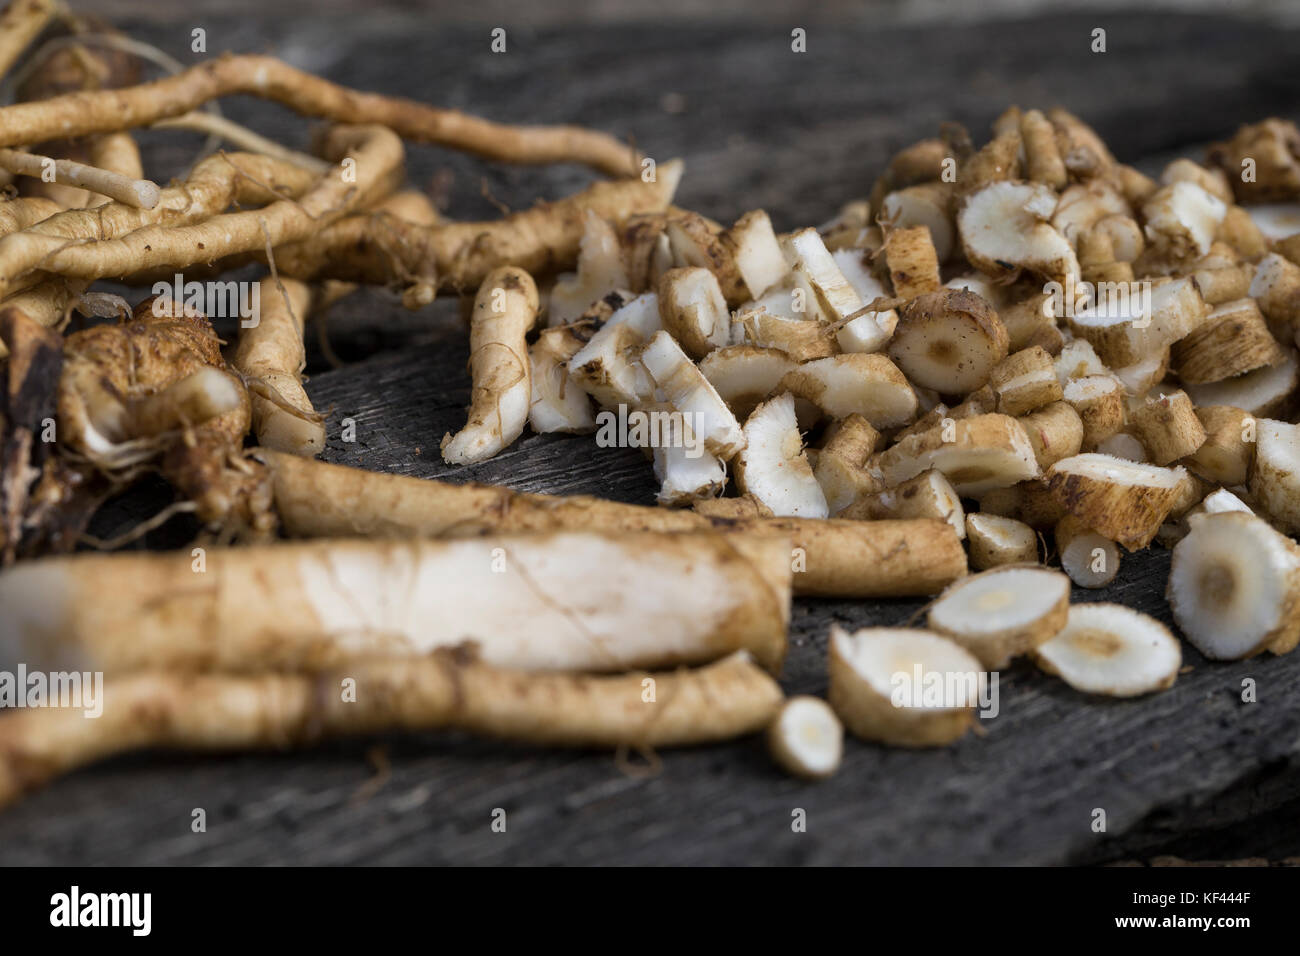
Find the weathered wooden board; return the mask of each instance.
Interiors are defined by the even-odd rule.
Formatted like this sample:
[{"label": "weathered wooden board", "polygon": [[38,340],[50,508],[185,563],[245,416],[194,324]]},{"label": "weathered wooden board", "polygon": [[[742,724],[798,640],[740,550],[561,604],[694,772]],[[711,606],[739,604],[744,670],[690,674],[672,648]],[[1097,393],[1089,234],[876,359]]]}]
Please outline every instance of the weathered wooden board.
[{"label": "weathered wooden board", "polygon": [[[134,756],[78,773],[0,817],[0,863],[1055,863],[1100,861],[1176,845],[1183,855],[1294,854],[1300,833],[1278,825],[1300,793],[1300,709],[1293,704],[1300,655],[1210,666],[1188,650],[1189,671],[1169,693],[1125,703],[1086,698],[1022,664],[1001,675],[1001,714],[959,745],[938,752],[909,752],[848,743],[843,772],[816,787],[793,781],[775,771],[758,740],[665,755],[655,766],[622,767],[606,755],[540,752],[440,734],[334,744],[296,755]],[[307,20],[263,34],[249,21],[209,21],[209,48],[270,49],[346,83],[414,96],[516,121],[579,121],[629,135],[655,156],[689,159],[680,201],[722,220],[763,205],[783,228],[826,219],[844,199],[863,194],[888,153],[953,117],[980,131],[1007,103],[1064,104],[1093,122],[1128,161],[1203,143],[1269,112],[1300,117],[1300,34],[1243,20],[1089,15],[998,25],[878,30],[847,25],[812,30],[807,55],[790,53],[788,31],[721,26],[513,31],[509,55],[493,57],[483,30],[447,30],[430,21]],[[377,470],[647,502],[654,488],[648,465],[636,451],[596,448],[589,439],[528,436],[498,458],[475,468],[450,470],[437,453],[442,434],[459,426],[468,396],[467,347],[452,306],[410,316],[379,292],[344,302],[329,321],[331,340],[351,365],[328,372],[314,345],[310,393],[331,422],[327,459]],[[412,180],[423,185],[443,166],[456,174],[449,213],[458,217],[493,215],[478,183],[513,208],[581,186],[582,171],[487,168],[462,157],[413,148]],[[784,683],[789,692],[823,693],[827,626],[904,623],[920,602],[798,601]],[[1075,599],[1121,601],[1169,620],[1163,596],[1168,554],[1155,549],[1126,559],[1117,585]],[[103,516],[96,530],[107,535],[162,506],[166,492],[151,485]],[[293,140],[307,125],[266,104],[239,102],[226,112]],[[184,140],[150,133],[151,161],[166,174],[182,168]],[[1270,821],[1282,843],[1247,844],[1238,825],[1253,818]],[[184,57],[186,38],[140,24],[123,25]],[[1109,53],[1088,52],[1094,26],[1107,27]],[[1246,676],[1257,680],[1259,704],[1242,704],[1239,691]],[[184,539],[179,526],[149,538],[154,547]],[[507,833],[489,828],[495,807],[508,811]],[[207,810],[207,833],[190,831],[195,808]],[[1108,834],[1091,830],[1095,808],[1107,811]],[[343,418],[355,420],[356,442],[339,441]],[[795,809],[807,811],[807,833],[791,832]],[[1196,844],[1188,834],[1226,830],[1230,835]]]}]

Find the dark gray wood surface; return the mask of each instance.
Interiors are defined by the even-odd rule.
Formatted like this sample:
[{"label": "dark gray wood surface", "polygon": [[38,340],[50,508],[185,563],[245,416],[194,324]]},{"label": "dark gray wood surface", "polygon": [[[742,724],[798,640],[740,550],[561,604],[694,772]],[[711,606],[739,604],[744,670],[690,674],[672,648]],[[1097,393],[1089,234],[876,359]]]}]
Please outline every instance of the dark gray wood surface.
[{"label": "dark gray wood surface", "polygon": [[[1300,655],[1210,666],[1188,649],[1189,670],[1169,693],[1125,703],[1085,697],[1022,664],[1001,675],[1001,714],[953,748],[915,753],[847,742],[843,771],[829,782],[810,786],[782,776],[755,739],[621,765],[608,755],[545,752],[438,734],[330,744],[304,753],[216,756],[136,755],[76,773],[0,816],[0,863],[264,864],[407,863],[1093,863],[1176,848],[1182,856],[1291,855],[1300,842],[1292,817],[1300,791],[1300,708],[1295,703]],[[811,29],[807,55],[790,53],[788,29],[718,26],[513,29],[508,55],[490,55],[484,29],[443,29],[430,18],[343,18],[277,24],[265,33],[252,20],[208,21],[209,49],[268,50],[355,86],[414,96],[513,121],[577,121],[629,136],[655,157],[684,156],[689,164],[679,201],[723,221],[762,205],[782,228],[824,220],[845,200],[863,194],[892,150],[955,118],[979,132],[1008,103],[1067,106],[1094,123],[1126,161],[1190,149],[1265,114],[1300,117],[1300,32],[1224,18],[1091,15],[995,25],[880,29],[846,25]],[[649,502],[655,490],[648,466],[636,451],[596,448],[589,439],[527,436],[497,459],[470,469],[450,469],[439,459],[438,440],[460,425],[468,396],[467,347],[452,303],[411,315],[378,290],[347,300],[328,320],[329,335],[348,366],[329,371],[313,341],[310,393],[331,424],[327,459],[376,470]],[[413,182],[426,185],[444,168],[454,176],[449,213],[460,219],[494,214],[479,185],[514,208],[579,187],[588,177],[577,169],[518,170],[416,147],[409,156]],[[827,626],[905,623],[920,602],[798,601],[783,684],[791,693],[824,693]],[[1168,553],[1154,549],[1126,559],[1117,585],[1075,598],[1126,602],[1168,621],[1163,595]],[[307,124],[266,103],[228,103],[227,113],[291,141],[305,143]],[[103,514],[95,530],[109,535],[161,507],[167,492],[150,484]],[[195,142],[173,134],[148,134],[150,171],[178,173]],[[121,24],[188,61],[188,29]],[[152,547],[181,541],[188,529],[179,524],[149,538]],[[1259,704],[1242,704],[1239,691],[1246,676],[1257,680]],[[1106,27],[1109,53],[1089,53],[1091,30]],[[343,418],[356,420],[356,443],[338,440]],[[195,808],[207,811],[207,833],[190,831]],[[1107,811],[1107,834],[1090,828],[1096,807]],[[507,832],[490,829],[495,808],[507,811]],[[806,811],[807,831],[791,832],[796,809]]]}]

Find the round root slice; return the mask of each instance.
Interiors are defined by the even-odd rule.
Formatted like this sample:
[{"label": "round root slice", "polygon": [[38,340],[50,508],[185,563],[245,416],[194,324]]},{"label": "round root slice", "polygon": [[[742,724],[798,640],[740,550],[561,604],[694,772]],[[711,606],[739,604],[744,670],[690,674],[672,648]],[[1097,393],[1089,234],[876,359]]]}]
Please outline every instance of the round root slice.
[{"label": "round root slice", "polygon": [[777,391],[787,391],[814,404],[829,417],[839,420],[854,414],[860,415],[877,428],[890,428],[905,424],[915,417],[917,409],[916,394],[902,373],[887,357],[878,354],[850,353],[807,362],[785,375],[778,384]]},{"label": "round root slice", "polygon": [[1212,659],[1239,659],[1269,648],[1280,654],[1293,648],[1300,634],[1300,561],[1295,544],[1259,518],[1239,511],[1205,515],[1192,522],[1189,532],[1174,547],[1167,593],[1175,621],[1185,636],[1205,656]]},{"label": "round root slice", "polygon": [[1249,487],[1261,508],[1277,527],[1288,533],[1300,532],[1300,426],[1262,418],[1257,423],[1257,436],[1254,464]]},{"label": "round root slice", "polygon": [[966,536],[969,543],[970,563],[977,570],[985,570],[1004,565],[1036,562],[1038,558],[1038,539],[1032,527],[1016,519],[988,513],[979,512],[966,515]]},{"label": "round root slice", "polygon": [[1055,635],[1065,624],[1069,607],[1070,583],[1064,574],[1041,567],[1005,567],[984,572],[955,582],[931,605],[927,622],[930,628],[954,640],[976,656],[986,668],[996,670],[1006,666],[1015,657],[1029,652]]},{"label": "round root slice", "polygon": [[1079,278],[1079,264],[1070,241],[1046,221],[1055,211],[1058,200],[1054,191],[1041,185],[1010,182],[995,182],[971,194],[959,215],[957,223],[962,246],[971,264],[986,274],[999,276],[1023,269],[1059,282]]},{"label": "round root slice", "polygon": [[864,628],[851,634],[836,626],[832,628],[829,652],[829,701],[850,732],[864,740],[911,747],[942,746],[961,738],[973,724],[974,708],[979,704],[985,688],[985,675],[979,661],[956,643],[931,631],[896,628]]},{"label": "round root slice", "polygon": [[1181,466],[1171,469],[1133,462],[1098,453],[1085,453],[1062,460],[1053,465],[1047,476],[1049,489],[1063,507],[1083,523],[1131,551],[1145,547],[1152,539],[1180,496],[1186,472]]},{"label": "round root slice", "polygon": [[1182,662],[1180,643],[1165,626],[1151,617],[1121,605],[1105,603],[1091,603],[1071,606],[1065,627],[1052,639],[1037,649],[1037,660],[1042,669],[1059,677],[1080,692],[1118,697],[1132,697],[1168,688],[1174,683]]},{"label": "round root slice", "polygon": [[1104,587],[1116,578],[1121,562],[1121,555],[1117,544],[1085,526],[1072,515],[1067,515],[1057,523],[1055,531],[1056,545],[1063,570],[1077,586],[1092,589]]},{"label": "round root slice", "polygon": [[948,395],[970,393],[986,384],[993,370],[1009,353],[1009,335],[993,308],[983,298],[966,290],[942,289],[917,296],[901,308],[899,321],[888,347],[888,354],[914,384]]},{"label": "round root slice", "polygon": [[818,697],[798,696],[787,700],[768,729],[768,741],[771,752],[778,765],[794,776],[811,780],[824,779],[833,775],[840,766],[843,747],[843,726],[831,707]]},{"label": "round root slice", "polygon": [[753,496],[778,516],[825,518],[829,515],[828,504],[806,456],[796,418],[793,395],[785,393],[760,405],[750,416],[744,425],[745,447],[737,458],[736,476],[741,490]]}]

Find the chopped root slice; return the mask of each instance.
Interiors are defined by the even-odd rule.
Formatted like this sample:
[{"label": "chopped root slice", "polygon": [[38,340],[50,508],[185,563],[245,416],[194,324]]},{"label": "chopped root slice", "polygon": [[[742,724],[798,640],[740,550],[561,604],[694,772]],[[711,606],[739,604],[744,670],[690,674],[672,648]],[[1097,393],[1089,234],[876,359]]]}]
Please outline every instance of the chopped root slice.
[{"label": "chopped root slice", "polygon": [[1065,459],[1052,466],[1047,475],[1049,489],[1061,504],[1084,524],[1132,551],[1145,547],[1152,539],[1179,497],[1186,471],[1181,467],[1171,469],[1128,461],[1100,453],[1085,453]]},{"label": "chopped root slice", "polygon": [[1123,385],[1127,395],[1140,397],[1165,378],[1168,369],[1170,349],[1165,347],[1141,362],[1132,365],[1113,369],[1113,374]]},{"label": "chopped root slice", "polygon": [[833,709],[822,699],[810,696],[797,696],[786,700],[768,730],[768,741],[771,752],[778,765],[794,776],[811,780],[825,779],[833,775],[839,768],[842,756],[844,728]]},{"label": "chopped root slice", "polygon": [[1282,531],[1293,534],[1300,532],[1300,426],[1267,419],[1257,421],[1256,447],[1249,488],[1264,513]]},{"label": "chopped root slice", "polygon": [[814,474],[826,497],[830,514],[834,516],[853,503],[858,497],[875,489],[875,485],[863,466],[881,440],[880,433],[861,415],[852,415],[842,421],[820,450],[814,470]]},{"label": "chopped root slice", "polygon": [[[800,362],[830,356],[838,351],[835,334],[831,325],[816,318],[792,318],[769,311],[764,303],[756,303],[740,308],[733,320],[733,326],[738,324],[743,335],[742,342],[761,348],[776,349],[786,353],[793,361]],[[789,306],[790,292],[780,288],[773,292],[769,292],[763,301],[782,298]],[[737,337],[733,329],[733,338]]]},{"label": "chopped root slice", "polygon": [[[843,352],[876,352],[883,348],[896,328],[899,316],[894,309],[864,313],[843,325],[836,334],[837,343]],[[862,254],[855,250],[840,250],[833,253],[834,261],[864,303],[871,303],[878,299],[889,297],[884,284],[872,275],[864,263]]]},{"label": "chopped root slice", "polygon": [[1149,616],[1118,604],[1090,603],[1071,606],[1065,628],[1036,651],[1041,669],[1059,677],[1076,690],[1086,693],[1117,697],[1132,697],[1168,688],[1174,683],[1182,663],[1181,649],[1177,640],[1164,625]]},{"label": "chopped root slice", "polygon": [[452,464],[471,464],[493,457],[516,440],[527,423],[532,395],[531,375],[526,340],[527,333],[536,320],[539,304],[536,286],[528,273],[513,267],[504,267],[488,275],[476,297],[470,328],[471,369],[474,388],[466,427],[454,436],[445,435],[441,447],[444,460]]},{"label": "chopped root slice", "polygon": [[1255,299],[1266,318],[1275,323],[1295,325],[1300,322],[1300,265],[1291,262],[1276,253],[1271,253],[1259,261],[1249,289],[1249,296]]},{"label": "chopped root slice", "polygon": [[1071,380],[1064,386],[1064,398],[1075,410],[1083,424],[1082,449],[1093,450],[1102,442],[1114,435],[1123,427],[1125,414],[1124,391],[1120,382],[1109,375],[1091,375]]},{"label": "chopped root slice", "polygon": [[1063,396],[1062,386],[1057,377],[1052,357],[1043,347],[1033,346],[1010,355],[993,369],[989,381],[997,396],[997,411],[1015,418],[1061,400]]},{"label": "chopped root slice", "polygon": [[1076,338],[1063,346],[1055,361],[1058,377],[1064,387],[1070,380],[1084,377],[1110,375],[1110,370],[1102,361],[1093,347],[1086,339]]},{"label": "chopped root slice", "polygon": [[1020,422],[1007,416],[990,414],[955,420],[949,419],[926,431],[911,435],[871,460],[867,469],[879,474],[886,487],[895,486],[928,469],[935,468],[942,472],[960,496],[977,497],[992,489],[1007,487],[1040,474],[1031,443]]},{"label": "chopped root slice", "polygon": [[745,345],[734,345],[712,351],[699,363],[700,370],[739,419],[747,418],[758,404],[772,394],[783,377],[798,366],[786,353],[777,349]]},{"label": "chopped root slice", "polygon": [[1082,446],[1083,427],[1081,418],[1071,405],[1063,401],[1059,401],[1019,419],[1032,446],[1039,468],[1045,470],[1059,460],[1078,454]]},{"label": "chopped root slice", "polygon": [[[113,676],[140,669],[255,671],[273,669],[315,670],[367,655],[412,658],[473,638],[487,664],[531,670],[620,670],[704,662],[744,648],[774,671],[784,655],[792,573],[788,535],[530,533],[436,541],[341,540],[208,550],[202,584],[197,590],[190,551],[79,556],[23,562],[0,576],[0,595],[7,613],[0,623],[0,658],[8,670],[19,660],[41,669],[73,658]],[[175,626],[182,614],[193,626]],[[45,640],[53,627],[61,641]]]},{"label": "chopped root slice", "polygon": [[1264,417],[1282,410],[1297,385],[1298,377],[1295,351],[1288,349],[1284,361],[1277,365],[1260,369],[1217,383],[1202,385],[1188,385],[1186,391],[1196,407],[1231,405],[1257,417]]},{"label": "chopped root slice", "polygon": [[969,545],[970,563],[975,570],[982,571],[1008,564],[1036,563],[1038,559],[1038,537],[1030,526],[1018,520],[989,513],[978,512],[966,515],[966,537]]},{"label": "chopped root slice", "polygon": [[1206,441],[1206,433],[1187,394],[1182,391],[1174,391],[1170,394],[1160,394],[1146,400],[1140,405],[1130,410],[1129,424],[1134,434],[1142,443],[1152,462],[1158,465],[1166,465],[1192,454]]},{"label": "chopped root slice", "polygon": [[865,740],[910,747],[942,746],[956,741],[970,729],[987,679],[979,661],[955,642],[929,631],[895,628],[867,628],[851,633],[832,625],[829,652],[829,702],[851,733]]},{"label": "chopped root slice", "polygon": [[884,247],[885,257],[895,295],[907,299],[939,290],[942,286],[938,256],[928,228],[922,225],[892,230],[888,235]]},{"label": "chopped root slice", "polygon": [[826,320],[835,323],[842,322],[862,308],[864,304],[853,286],[844,275],[815,228],[806,228],[794,234],[783,242],[783,251],[793,273],[814,292],[819,309]]},{"label": "chopped root slice", "polygon": [[1150,461],[1147,451],[1141,442],[1130,433],[1121,431],[1100,442],[1095,450],[1102,454],[1133,462],[1145,463]]},{"label": "chopped root slice", "polygon": [[585,343],[570,327],[543,330],[537,341],[529,350],[532,390],[529,424],[534,432],[540,434],[559,432],[582,433],[594,430],[596,424],[591,402],[586,392],[570,379],[567,364],[572,357]]},{"label": "chopped root slice", "polygon": [[761,209],[747,213],[722,235],[722,242],[729,250],[751,299],[756,299],[783,279],[789,268],[767,213]]},{"label": "chopped root slice", "polygon": [[[453,650],[418,658],[354,661],[335,673],[240,676],[151,673],[107,679],[104,690],[115,703],[98,720],[86,720],[79,709],[45,709],[4,717],[0,731],[0,807],[58,775],[111,755],[145,747],[196,751],[276,748],[311,744],[322,739],[387,732],[453,729],[537,745],[594,748],[690,746],[757,733],[776,718],[783,698],[779,685],[742,652],[697,669],[604,676],[529,673],[495,668],[475,660],[472,652]],[[355,700],[342,699],[336,688],[350,681],[358,688]],[[805,743],[802,754],[815,753]]]},{"label": "chopped root slice", "polygon": [[731,250],[710,222],[695,212],[676,211],[669,216],[665,232],[675,266],[706,268],[716,276],[728,305],[733,307],[749,298],[746,287]]},{"label": "chopped root slice", "polygon": [[954,248],[955,232],[951,209],[952,203],[952,185],[941,182],[931,182],[898,190],[886,196],[882,204],[882,219],[891,225],[895,231],[910,227],[924,227],[928,230],[935,254],[939,262],[946,262],[952,254]]},{"label": "chopped root slice", "polygon": [[1220,305],[1212,311],[1203,324],[1173,346],[1171,355],[1172,363],[1182,381],[1188,384],[1219,382],[1263,367],[1279,365],[1287,356],[1269,330],[1267,323],[1253,299],[1241,298]]},{"label": "chopped root slice", "polygon": [[698,360],[714,350],[729,344],[731,331],[731,316],[716,277],[705,268],[681,268],[668,271],[659,279],[658,288],[660,314],[664,327],[691,357]]},{"label": "chopped root slice", "polygon": [[692,447],[693,436],[686,434],[687,430],[678,416],[668,419],[669,440],[667,444],[656,445],[652,450],[655,474],[661,485],[656,498],[662,504],[673,506],[687,506],[698,501],[717,497],[724,490],[727,478],[725,465],[722,460],[702,449]]},{"label": "chopped root slice", "polygon": [[1190,530],[1174,548],[1167,593],[1175,621],[1187,639],[1210,659],[1239,659],[1267,649],[1281,654],[1292,650],[1300,636],[1300,560],[1295,543],[1255,516],[1236,511],[1202,515],[1190,523]]},{"label": "chopped root slice", "polygon": [[1079,276],[1079,265],[1070,241],[1047,222],[1054,212],[1057,202],[1055,191],[1041,185],[1009,182],[995,182],[980,189],[971,195],[958,216],[958,229],[964,251],[971,264],[988,275],[1005,276],[1022,269],[1058,282],[1075,281]]},{"label": "chopped root slice", "polygon": [[987,383],[994,367],[1008,356],[1009,341],[1007,331],[990,305],[980,296],[964,290],[943,289],[918,296],[904,306],[888,350],[890,356],[914,384],[948,395],[970,393]]},{"label": "chopped root slice", "polygon": [[1121,554],[1115,542],[1086,527],[1072,515],[1066,515],[1056,524],[1055,535],[1056,546],[1063,570],[1076,585],[1090,589],[1101,588],[1113,581],[1118,572],[1121,561]]},{"label": "chopped root slice", "polygon": [[1043,480],[1028,480],[1007,488],[995,489],[980,496],[981,512],[1017,519],[1038,531],[1050,530],[1067,512],[1050,492]]},{"label": "chopped root slice", "polygon": [[945,521],[952,526],[961,539],[966,535],[965,515],[959,497],[949,481],[939,472],[932,469],[902,483],[897,487],[860,496],[841,515],[845,518],[872,520],[915,518],[933,518]]},{"label": "chopped root slice", "polygon": [[1065,626],[1069,605],[1070,583],[1064,574],[1041,567],[1005,567],[983,572],[956,582],[931,604],[927,619],[928,626],[959,644],[978,658],[988,670],[998,670],[1008,665],[1013,658],[1028,653],[1048,640]]},{"label": "chopped root slice", "polygon": [[740,424],[714,388],[667,331],[661,331],[655,335],[639,354],[640,362],[653,380],[662,399],[684,417],[687,426],[709,451],[723,459],[729,459],[745,447],[745,437]]},{"label": "chopped root slice", "polygon": [[861,415],[877,428],[892,428],[914,420],[917,409],[916,395],[901,371],[884,354],[850,353],[807,362],[785,375],[778,384],[777,391],[790,393],[813,404],[829,417],[838,420],[854,414]]},{"label": "chopped root slice", "polygon": [[1178,181],[1159,189],[1145,204],[1142,210],[1146,223],[1146,234],[1157,254],[1176,261],[1198,258],[1206,254],[1227,211],[1227,205],[1198,184],[1188,181]]},{"label": "chopped root slice", "polygon": [[737,459],[736,476],[740,488],[760,501],[777,516],[827,518],[829,513],[826,499],[807,459],[796,419],[793,396],[785,393],[758,406],[744,424],[746,446]]},{"label": "chopped root slice", "polygon": [[587,209],[584,213],[584,226],[579,248],[576,275],[565,275],[558,278],[553,287],[548,302],[548,324],[553,327],[574,322],[593,304],[612,292],[629,288],[630,285],[617,234],[612,225],[593,210]]},{"label": "chopped root slice", "polygon": [[1208,495],[1194,507],[1186,513],[1185,517],[1189,527],[1194,522],[1206,515],[1227,512],[1239,512],[1254,516],[1254,510],[1238,497],[1224,487],[1220,489]]},{"label": "chopped root slice", "polygon": [[614,312],[607,321],[569,361],[567,368],[572,379],[603,406],[613,410],[621,406],[636,407],[653,399],[654,385],[644,367],[631,354],[662,329],[657,296],[653,293],[646,293],[635,298]]}]

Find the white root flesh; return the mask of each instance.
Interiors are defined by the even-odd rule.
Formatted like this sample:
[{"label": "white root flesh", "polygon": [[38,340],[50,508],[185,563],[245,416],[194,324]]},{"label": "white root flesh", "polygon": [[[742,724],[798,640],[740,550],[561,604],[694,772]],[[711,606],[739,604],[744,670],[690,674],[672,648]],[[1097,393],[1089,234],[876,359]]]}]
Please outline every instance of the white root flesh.
[{"label": "white root flesh", "polygon": [[654,336],[640,352],[639,360],[654,382],[659,396],[671,407],[682,414],[686,425],[710,452],[725,460],[731,458],[745,447],[746,440],[740,424],[715,389],[667,331],[661,331]]},{"label": "white root flesh", "polygon": [[1036,563],[1038,557],[1038,538],[1033,528],[1016,519],[984,512],[966,514],[966,536],[969,547],[971,565],[977,572],[1008,564]]},{"label": "white root flesh", "polygon": [[820,780],[832,776],[840,767],[843,745],[843,726],[831,707],[818,697],[798,696],[787,699],[768,730],[769,747],[776,762],[791,775],[810,780]]},{"label": "white root flesh", "polygon": [[784,393],[758,406],[745,423],[746,447],[737,458],[737,479],[741,490],[759,500],[777,516],[824,518],[829,517],[829,507],[806,456],[796,417],[793,396]]},{"label": "white root flesh", "polygon": [[734,345],[711,352],[699,364],[700,370],[740,419],[747,418],[757,405],[773,394],[782,378],[798,366],[785,352],[775,349],[744,345]]},{"label": "white root flesh", "polygon": [[1164,625],[1149,616],[1118,604],[1092,603],[1070,607],[1067,625],[1054,638],[1037,649],[1039,667],[1059,677],[1072,687],[1085,693],[1117,697],[1131,697],[1166,689],[1174,684],[1182,663],[1179,642]]},{"label": "white root flesh", "polygon": [[917,398],[906,377],[891,360],[881,354],[849,353],[806,362],[786,374],[777,385],[777,392],[788,392],[811,403],[831,419],[839,420],[855,414],[860,415],[877,428],[891,428],[913,421],[917,410]]},{"label": "white root flesh", "polygon": [[537,318],[539,301],[536,287],[529,273],[514,267],[503,267],[488,274],[476,297],[471,320],[470,345],[473,390],[467,425],[454,436],[448,434],[443,438],[441,449],[444,460],[452,464],[471,464],[489,459],[513,443],[521,434],[527,422],[532,398],[531,372],[526,337]]}]

